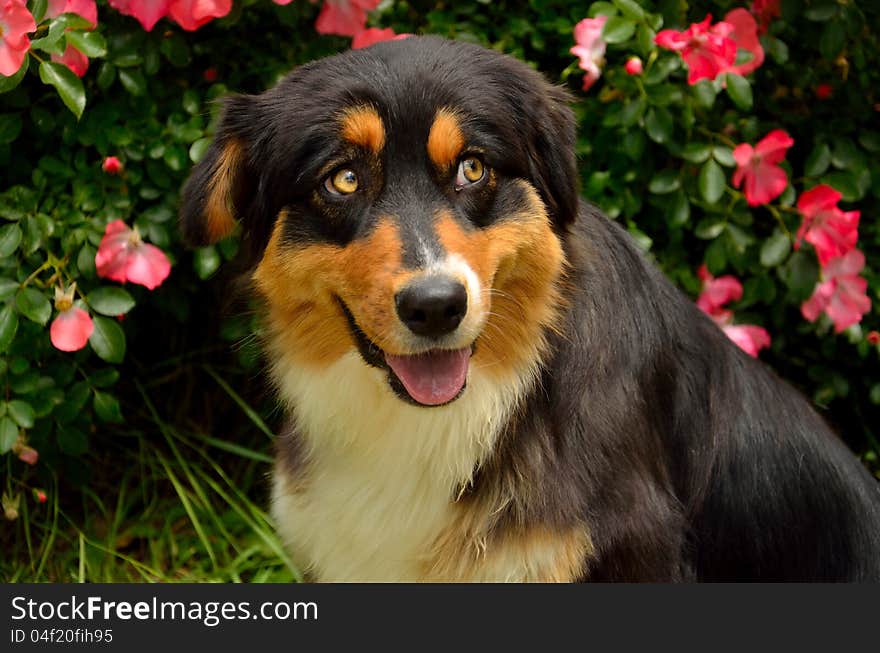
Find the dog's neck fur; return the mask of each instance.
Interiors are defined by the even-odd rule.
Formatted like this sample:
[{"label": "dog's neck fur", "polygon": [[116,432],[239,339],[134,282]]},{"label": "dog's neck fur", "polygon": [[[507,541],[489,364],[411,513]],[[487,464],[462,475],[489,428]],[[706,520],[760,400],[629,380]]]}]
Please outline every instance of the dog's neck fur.
[{"label": "dog's neck fur", "polygon": [[464,395],[449,405],[433,408],[414,406],[399,399],[389,387],[384,372],[367,366],[354,350],[321,371],[299,367],[280,351],[272,372],[281,396],[293,416],[302,461],[292,484],[287,473],[276,474],[273,509],[285,540],[295,555],[317,579],[341,581],[393,580],[408,581],[421,580],[433,542],[450,523],[457,494],[467,487],[481,463],[490,455],[500,434],[515,407],[533,383],[537,364],[506,382],[497,381],[473,364]]}]

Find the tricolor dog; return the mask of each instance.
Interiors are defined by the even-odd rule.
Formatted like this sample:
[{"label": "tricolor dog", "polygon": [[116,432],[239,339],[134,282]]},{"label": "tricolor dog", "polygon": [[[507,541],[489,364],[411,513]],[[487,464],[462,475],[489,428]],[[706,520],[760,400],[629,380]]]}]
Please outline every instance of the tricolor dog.
[{"label": "tricolor dog", "polygon": [[250,286],[264,308],[265,348],[272,379],[289,416],[277,444],[272,510],[283,539],[310,579],[322,581],[880,580],[880,488],[860,463],[797,392],[739,349],[643,256],[623,229],[578,198],[574,122],[565,93],[513,58],[469,44],[414,36],[302,65],[263,95],[229,97],[213,144],[184,187],[181,212],[183,233],[195,244],[226,238],[239,222],[251,261]]}]

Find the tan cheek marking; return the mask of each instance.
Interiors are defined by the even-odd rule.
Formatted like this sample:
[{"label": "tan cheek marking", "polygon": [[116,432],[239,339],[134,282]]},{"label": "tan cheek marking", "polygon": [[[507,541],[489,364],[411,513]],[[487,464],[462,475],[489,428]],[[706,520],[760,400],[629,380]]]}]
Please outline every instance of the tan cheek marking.
[{"label": "tan cheek marking", "polygon": [[243,152],[240,144],[235,139],[226,143],[218,159],[214,173],[208,185],[205,209],[206,229],[208,240],[215,243],[231,234],[236,225],[236,219],[232,211],[232,192],[233,186]]},{"label": "tan cheek marking", "polygon": [[449,216],[441,217],[436,226],[438,236],[447,252],[460,254],[477,274],[486,294],[483,299],[488,305],[489,317],[480,337],[474,359],[475,364],[485,367],[487,373],[500,376],[537,362],[543,354],[546,346],[546,330],[553,330],[562,302],[560,288],[565,262],[560,241],[553,231],[543,205],[533,188],[528,187],[528,200],[521,213],[506,221],[482,230],[466,232]]},{"label": "tan cheek marking", "polygon": [[336,360],[355,346],[347,320],[336,299],[341,298],[356,318],[359,326],[372,341],[390,353],[401,353],[401,348],[395,344],[394,336],[397,326],[394,303],[394,294],[412,274],[401,270],[402,248],[397,230],[390,220],[382,220],[369,237],[344,247],[329,245],[312,245],[297,249],[281,246],[282,225],[285,217],[283,213],[279,218],[265,253],[252,276],[257,288],[268,302],[270,327],[276,354],[289,354],[305,364],[325,366]]},{"label": "tan cheek marking", "polygon": [[381,152],[385,142],[385,131],[382,119],[373,107],[359,107],[345,110],[341,119],[341,135],[343,139],[353,144],[366,148],[377,154]]},{"label": "tan cheek marking", "polygon": [[464,139],[458,119],[452,110],[443,107],[436,115],[428,136],[427,148],[430,159],[439,169],[444,170],[456,162],[464,146]]}]

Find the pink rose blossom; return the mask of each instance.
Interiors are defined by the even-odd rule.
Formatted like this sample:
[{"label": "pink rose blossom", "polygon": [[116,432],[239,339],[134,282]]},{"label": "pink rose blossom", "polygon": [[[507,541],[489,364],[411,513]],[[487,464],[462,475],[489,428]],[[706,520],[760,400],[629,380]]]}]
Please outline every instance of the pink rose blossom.
[{"label": "pink rose blossom", "polygon": [[50,327],[50,340],[57,349],[67,352],[77,351],[83,348],[92,334],[94,327],[91,317],[86,311],[74,305],[75,289],[76,285],[74,282],[66,291],[60,288],[55,288],[55,308],[59,311],[59,315],[53,321]]},{"label": "pink rose blossom", "polygon": [[293,1],[291,0],[273,0],[274,3],[279,5],[284,6]]},{"label": "pink rose blossom", "polygon": [[639,57],[632,57],[628,59],[624,67],[625,71],[630,75],[641,75],[643,71],[643,63]]},{"label": "pink rose blossom", "polygon": [[736,42],[729,36],[735,28],[730,24],[722,21],[710,27],[711,15],[707,15],[701,23],[695,23],[682,33],[671,29],[663,30],[655,36],[655,43],[661,47],[679,52],[689,68],[688,83],[693,84],[702,79],[714,80],[720,73],[728,69],[735,63],[737,47]]},{"label": "pink rose blossom", "polygon": [[48,4],[46,12],[46,17],[53,18],[65,13],[71,13],[76,14],[87,20],[91,23],[92,28],[97,27],[97,9],[95,0],[48,0]]},{"label": "pink rose blossom", "polygon": [[601,15],[594,18],[586,18],[577,23],[574,28],[574,37],[576,44],[570,50],[571,54],[579,57],[579,67],[586,72],[583,81],[583,90],[587,91],[601,76],[601,67],[604,63],[604,57],[606,49],[606,43],[601,36],[603,28],[607,20],[607,16]]},{"label": "pink rose blossom", "polygon": [[129,282],[143,285],[151,290],[159,286],[170,274],[170,263],[163,251],[153,245],[145,243],[136,229],[131,229],[120,220],[115,220],[107,225],[106,230],[98,249],[95,260],[97,272],[100,277],[122,282]]},{"label": "pink rose blossom", "polygon": [[725,334],[738,346],[749,355],[753,357],[757,357],[760,350],[770,346],[771,342],[769,333],[762,327],[754,325],[739,325],[728,324],[724,325],[720,325]]},{"label": "pink rose blossom", "polygon": [[0,75],[12,76],[21,68],[30,46],[30,41],[27,34],[36,30],[36,26],[33,16],[26,7],[24,0],[0,0]]},{"label": "pink rose blossom", "polygon": [[325,0],[315,25],[317,32],[321,34],[333,34],[352,37],[365,28],[367,17],[367,12],[376,8],[381,0]]},{"label": "pink rose blossom", "polygon": [[68,44],[63,55],[51,54],[51,60],[65,65],[79,77],[84,76],[88,69],[89,65],[89,61],[88,57],[78,50],[73,45]]},{"label": "pink rose blossom", "polygon": [[765,34],[773,18],[781,17],[780,0],[754,0],[751,6],[751,11],[758,21],[759,29],[759,34]]},{"label": "pink rose blossom", "polygon": [[739,300],[742,296],[742,285],[733,275],[727,275],[717,278],[713,277],[704,263],[698,270],[698,276],[703,282],[703,288],[697,300],[697,306],[712,319],[733,342],[751,356],[756,357],[761,349],[769,346],[771,341],[769,334],[764,328],[754,325],[733,325],[733,311],[723,307],[727,302]]},{"label": "pink rose blossom", "polygon": [[749,206],[757,206],[769,203],[783,192],[788,183],[787,174],[778,164],[785,158],[786,151],[795,143],[784,130],[775,130],[771,132],[754,147],[745,143],[738,145],[732,153],[738,167],[733,176],[733,185],[739,189],[745,180],[744,193]]},{"label": "pink rose blossom", "polygon": [[842,194],[828,185],[822,184],[802,194],[796,204],[804,219],[796,235],[795,249],[798,249],[803,238],[814,245],[820,264],[824,267],[833,258],[843,255],[854,249],[858,239],[859,211],[843,212],[837,206]]},{"label": "pink rose blossom", "polygon": [[871,302],[866,293],[867,281],[859,275],[865,264],[864,254],[859,249],[853,249],[844,255],[833,259],[822,269],[822,280],[817,286],[813,294],[801,307],[802,314],[808,321],[813,322],[824,312],[834,323],[835,332],[840,333],[848,327],[861,321],[863,315],[870,310]]},{"label": "pink rose blossom", "polygon": [[226,16],[232,8],[232,0],[172,0],[168,12],[171,18],[187,31],[194,31],[215,18]]},{"label": "pink rose blossom", "polygon": [[367,28],[359,32],[353,37],[351,45],[352,49],[361,49],[383,41],[404,39],[412,35],[407,33],[396,34],[392,28],[381,29],[379,28]]},{"label": "pink rose blossom", "polygon": [[151,31],[157,22],[168,13],[170,0],[108,0],[110,6],[116,9],[122,14],[136,18],[141,24],[144,30]]},{"label": "pink rose blossom", "polygon": [[114,156],[109,156],[104,159],[102,166],[102,170],[107,173],[113,175],[119,174],[122,169],[122,164],[118,158]]},{"label": "pink rose blossom", "polygon": [[39,457],[38,451],[31,447],[25,445],[18,448],[17,453],[19,459],[27,464],[32,466],[37,464]]},{"label": "pink rose blossom", "polygon": [[724,71],[740,75],[746,75],[752,72],[762,65],[765,57],[764,51],[758,38],[757,24],[753,16],[746,10],[742,8],[737,8],[728,13],[723,21],[733,26],[733,30],[730,34],[730,38],[734,40],[738,48],[751,53],[751,59],[739,65],[732,65]]}]

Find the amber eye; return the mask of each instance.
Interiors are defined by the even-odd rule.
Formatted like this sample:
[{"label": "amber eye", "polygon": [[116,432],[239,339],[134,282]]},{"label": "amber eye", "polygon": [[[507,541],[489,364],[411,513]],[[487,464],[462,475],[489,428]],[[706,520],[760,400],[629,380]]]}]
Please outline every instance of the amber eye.
[{"label": "amber eye", "polygon": [[352,169],[342,169],[330,175],[325,181],[324,184],[325,189],[332,194],[341,195],[345,195],[353,193],[358,189],[358,180],[357,175]]},{"label": "amber eye", "polygon": [[458,168],[456,180],[456,186],[461,187],[478,182],[485,176],[485,168],[481,160],[475,156],[470,156],[461,160]]}]

